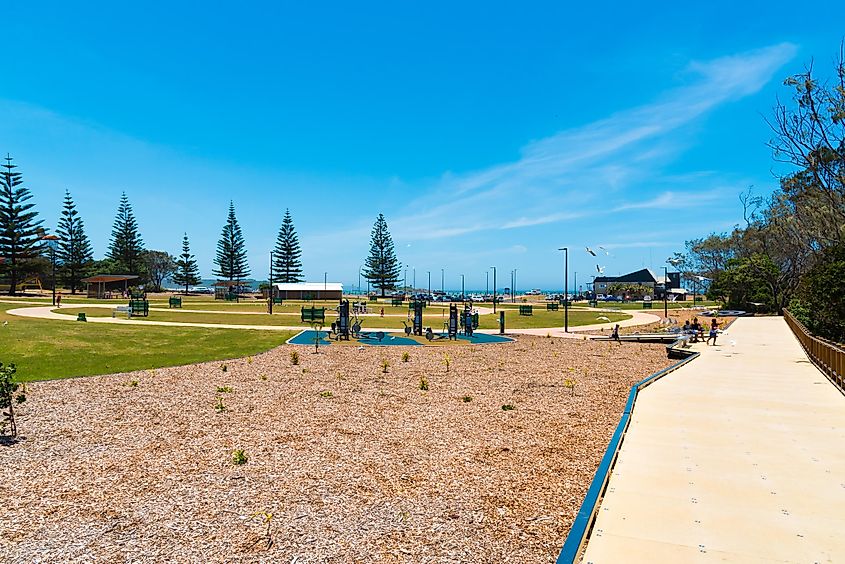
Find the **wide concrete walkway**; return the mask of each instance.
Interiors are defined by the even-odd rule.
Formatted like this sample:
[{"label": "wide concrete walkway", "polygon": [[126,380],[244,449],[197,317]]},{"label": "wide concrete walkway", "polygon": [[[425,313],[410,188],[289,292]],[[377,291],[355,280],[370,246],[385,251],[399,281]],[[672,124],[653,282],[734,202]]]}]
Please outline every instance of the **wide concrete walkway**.
[{"label": "wide concrete walkway", "polygon": [[845,397],[809,362],[782,318],[739,318],[720,339],[717,347],[698,346],[702,356],[641,391],[586,550],[583,562],[603,563],[660,562],[845,562]]}]

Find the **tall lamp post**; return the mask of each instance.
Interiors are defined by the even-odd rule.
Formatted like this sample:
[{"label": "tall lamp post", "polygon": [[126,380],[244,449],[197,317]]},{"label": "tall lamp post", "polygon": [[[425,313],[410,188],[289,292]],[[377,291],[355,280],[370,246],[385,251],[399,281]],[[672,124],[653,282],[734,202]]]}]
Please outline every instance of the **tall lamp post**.
[{"label": "tall lamp post", "polygon": [[663,295],[664,301],[664,318],[668,318],[668,267],[663,266],[664,272],[664,282],[663,289],[664,297]]},{"label": "tall lamp post", "polygon": [[441,292],[445,294],[445,269],[441,268]]},{"label": "tall lamp post", "polygon": [[568,247],[558,248],[559,251],[564,251],[565,259],[565,271],[564,296],[565,327],[564,328],[566,333],[568,333],[568,309],[569,305],[568,292]]},{"label": "tall lamp post", "polygon": [[269,254],[270,261],[269,266],[269,279],[268,298],[269,296],[268,308],[269,314],[272,315],[273,313],[273,303],[274,299],[273,292],[273,251],[271,250]]},{"label": "tall lamp post", "polygon": [[465,278],[464,274],[461,274],[461,286],[462,290],[461,295],[461,301],[464,302],[465,300]]},{"label": "tall lamp post", "polygon": [[56,304],[56,262],[55,258],[59,237],[55,235],[44,235],[42,238],[46,243],[51,252],[52,282],[52,305],[55,306]]},{"label": "tall lamp post", "polygon": [[358,294],[360,297],[362,288],[361,287],[361,273],[362,267],[359,266],[358,275]]},{"label": "tall lamp post", "polygon": [[427,271],[428,277],[428,296],[431,296],[431,271]]},{"label": "tall lamp post", "polygon": [[517,275],[518,269],[514,269],[513,273],[513,277],[512,292],[515,296],[517,284]]},{"label": "tall lamp post", "polygon": [[496,279],[497,273],[496,266],[490,266],[493,270],[493,305],[494,315],[496,312],[496,305],[497,301],[496,292],[497,292],[496,285]]}]

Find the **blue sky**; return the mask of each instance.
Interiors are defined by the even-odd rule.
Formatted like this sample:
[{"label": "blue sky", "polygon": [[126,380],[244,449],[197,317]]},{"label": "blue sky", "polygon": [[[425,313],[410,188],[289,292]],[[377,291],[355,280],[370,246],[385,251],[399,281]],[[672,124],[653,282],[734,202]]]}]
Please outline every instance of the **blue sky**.
[{"label": "blue sky", "polygon": [[[127,191],[148,248],[179,252],[182,233],[187,231],[204,275],[210,275],[214,250],[232,198],[243,229],[255,278],[266,277],[268,257],[286,207],[290,208],[302,242],[308,279],[330,278],[352,286],[368,249],[369,231],[378,212],[386,214],[402,264],[416,269],[418,285],[440,286],[440,268],[446,269],[446,287],[459,287],[462,272],[469,287],[483,288],[488,267],[497,265],[501,287],[509,284],[509,270],[518,269],[519,287],[561,288],[563,266],[558,247],[570,246],[570,270],[585,284],[601,264],[610,275],[644,267],[660,269],[685,240],[728,229],[742,220],[737,195],[751,184],[762,194],[776,187],[766,121],[777,94],[788,96],[780,82],[815,58],[817,69],[827,73],[844,34],[845,9],[837,2],[802,11],[793,4],[759,3],[645,7],[630,4],[572,7],[559,3],[465,3],[314,4],[181,2],[109,3],[36,3],[13,1],[4,6],[4,72],[0,87],[0,150],[15,156],[45,223],[55,227],[65,189],[72,191],[99,259],[104,254],[121,191]],[[611,254],[594,259],[582,249],[605,246]]]}]

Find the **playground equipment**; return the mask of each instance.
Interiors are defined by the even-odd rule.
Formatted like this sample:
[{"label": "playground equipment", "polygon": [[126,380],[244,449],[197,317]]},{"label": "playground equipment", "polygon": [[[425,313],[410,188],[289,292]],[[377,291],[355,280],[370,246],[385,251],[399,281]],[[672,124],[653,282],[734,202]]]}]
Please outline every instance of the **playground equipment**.
[{"label": "playground equipment", "polygon": [[350,305],[348,300],[342,300],[338,309],[338,320],[333,326],[338,340],[350,340]]},{"label": "playground equipment", "polygon": [[413,334],[418,336],[422,336],[423,332],[423,309],[426,303],[420,300],[419,300],[415,300],[412,302],[413,312],[412,322],[413,324]]},{"label": "playground equipment", "polygon": [[460,324],[464,331],[465,335],[470,337],[473,335],[473,331],[478,328],[479,319],[478,318],[478,314],[473,312],[471,304],[466,304],[463,312],[460,317]]},{"label": "playground equipment", "polygon": [[448,338],[451,340],[457,340],[458,326],[458,312],[456,304],[450,304],[449,309],[448,334]]}]

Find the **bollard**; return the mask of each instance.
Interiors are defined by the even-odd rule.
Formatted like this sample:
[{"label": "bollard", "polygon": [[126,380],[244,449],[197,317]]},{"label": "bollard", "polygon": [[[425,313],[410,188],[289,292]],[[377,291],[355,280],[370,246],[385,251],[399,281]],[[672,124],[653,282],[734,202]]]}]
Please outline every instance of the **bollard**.
[{"label": "bollard", "polygon": [[499,313],[500,315],[499,323],[500,325],[500,334],[504,334],[505,332],[505,312],[501,309]]}]

